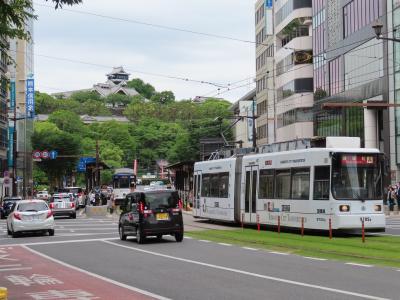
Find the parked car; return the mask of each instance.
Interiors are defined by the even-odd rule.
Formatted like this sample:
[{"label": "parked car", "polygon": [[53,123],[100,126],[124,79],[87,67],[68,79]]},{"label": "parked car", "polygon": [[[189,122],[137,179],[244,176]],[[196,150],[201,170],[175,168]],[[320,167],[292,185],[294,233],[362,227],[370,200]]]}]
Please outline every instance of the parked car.
[{"label": "parked car", "polygon": [[12,235],[13,239],[23,232],[38,232],[49,233],[50,236],[53,236],[55,232],[55,224],[52,212],[46,202],[38,199],[39,200],[22,200],[15,203],[13,211],[8,215],[7,222],[7,231],[8,235]]},{"label": "parked car", "polygon": [[72,193],[77,200],[77,208],[86,206],[86,201],[84,193],[82,188],[80,187],[66,187],[62,189],[62,192],[68,193]]},{"label": "parked car", "polygon": [[164,235],[173,235],[178,243],[183,240],[184,232],[182,213],[182,203],[177,192],[172,190],[151,190],[142,192],[134,192],[127,195],[121,207],[122,210],[119,221],[119,235],[121,240],[126,240],[127,236],[136,236],[136,240],[140,244],[144,242],[147,236],[156,236],[159,240]]},{"label": "parked car", "polygon": [[50,197],[49,193],[47,192],[49,191],[40,191],[36,194],[36,198],[39,199],[46,201],[48,201],[48,200]]},{"label": "parked car", "polygon": [[68,216],[75,219],[76,217],[75,201],[66,193],[62,193],[58,194],[54,194],[50,199],[50,203],[49,206],[52,211],[54,216]]},{"label": "parked car", "polygon": [[2,204],[0,207],[0,215],[1,219],[5,219],[10,213],[12,211],[13,207],[18,201],[22,200],[22,198],[20,197],[5,197],[3,200]]}]

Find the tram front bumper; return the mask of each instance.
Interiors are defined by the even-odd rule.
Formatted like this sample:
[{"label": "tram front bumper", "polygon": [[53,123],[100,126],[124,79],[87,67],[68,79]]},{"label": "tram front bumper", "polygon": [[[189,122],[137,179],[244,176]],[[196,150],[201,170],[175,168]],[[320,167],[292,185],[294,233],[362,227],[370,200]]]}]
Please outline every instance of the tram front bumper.
[{"label": "tram front bumper", "polygon": [[385,215],[382,213],[378,214],[361,214],[343,215],[339,215],[335,217],[332,226],[333,229],[362,229],[362,221],[364,221],[364,228],[367,230],[381,230],[386,228],[386,222]]}]

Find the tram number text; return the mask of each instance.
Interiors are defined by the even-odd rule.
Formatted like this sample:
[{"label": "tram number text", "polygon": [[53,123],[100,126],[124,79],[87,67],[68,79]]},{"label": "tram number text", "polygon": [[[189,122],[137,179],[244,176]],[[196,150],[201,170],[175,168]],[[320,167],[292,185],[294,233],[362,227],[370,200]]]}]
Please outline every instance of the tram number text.
[{"label": "tram number text", "polygon": [[360,221],[363,222],[361,221],[367,222],[371,222],[372,220],[372,218],[370,217],[360,217]]},{"label": "tram number text", "polygon": [[325,212],[325,209],[317,209],[317,214],[325,214],[326,210]]},{"label": "tram number text", "polygon": [[219,208],[219,202],[215,202],[214,205],[215,208]]}]

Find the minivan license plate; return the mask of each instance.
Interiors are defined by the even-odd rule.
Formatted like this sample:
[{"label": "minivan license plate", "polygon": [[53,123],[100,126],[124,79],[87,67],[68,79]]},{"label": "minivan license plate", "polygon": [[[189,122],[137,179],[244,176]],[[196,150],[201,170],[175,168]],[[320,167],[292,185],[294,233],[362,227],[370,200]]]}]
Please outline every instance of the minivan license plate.
[{"label": "minivan license plate", "polygon": [[159,213],[156,215],[156,219],[159,220],[168,220],[169,218],[169,217],[168,213]]}]

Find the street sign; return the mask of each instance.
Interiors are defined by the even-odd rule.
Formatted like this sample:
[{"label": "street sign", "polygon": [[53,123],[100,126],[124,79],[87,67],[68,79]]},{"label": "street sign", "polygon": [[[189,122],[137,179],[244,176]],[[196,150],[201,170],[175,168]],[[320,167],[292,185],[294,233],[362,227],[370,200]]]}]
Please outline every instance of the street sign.
[{"label": "street sign", "polygon": [[81,157],[79,160],[77,168],[77,172],[83,173],[86,172],[86,165],[89,163],[94,163],[96,160],[96,158],[92,157]]},{"label": "street sign", "polygon": [[41,157],[41,152],[38,150],[34,150],[32,156],[34,159],[40,159]]},{"label": "street sign", "polygon": [[30,78],[26,80],[26,114],[28,117],[29,118],[33,118],[35,113],[35,100],[34,79],[32,78]]},{"label": "street sign", "polygon": [[49,155],[50,159],[54,160],[55,159],[57,158],[58,154],[59,153],[55,150],[51,150],[53,151],[50,151]]},{"label": "street sign", "polygon": [[49,157],[49,151],[45,150],[41,152],[41,158],[46,159],[50,158]]}]

